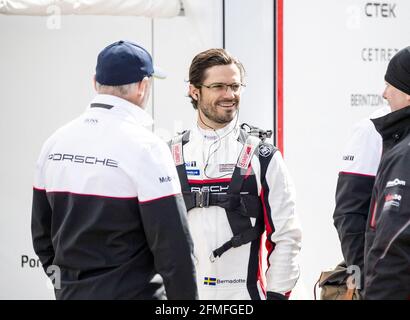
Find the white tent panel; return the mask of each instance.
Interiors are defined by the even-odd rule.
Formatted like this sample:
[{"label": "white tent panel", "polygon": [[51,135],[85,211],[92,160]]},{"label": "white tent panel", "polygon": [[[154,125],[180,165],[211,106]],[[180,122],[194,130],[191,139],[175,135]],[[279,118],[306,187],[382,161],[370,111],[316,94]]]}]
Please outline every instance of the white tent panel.
[{"label": "white tent panel", "polygon": [[78,15],[106,15],[129,16],[142,16],[155,18],[166,17],[173,17],[178,15],[181,10],[181,0],[134,0],[130,1],[118,0],[18,0],[2,0],[0,3],[0,13],[11,15],[23,15],[42,16],[49,15],[56,12],[57,7],[60,14],[67,15],[71,14]]}]

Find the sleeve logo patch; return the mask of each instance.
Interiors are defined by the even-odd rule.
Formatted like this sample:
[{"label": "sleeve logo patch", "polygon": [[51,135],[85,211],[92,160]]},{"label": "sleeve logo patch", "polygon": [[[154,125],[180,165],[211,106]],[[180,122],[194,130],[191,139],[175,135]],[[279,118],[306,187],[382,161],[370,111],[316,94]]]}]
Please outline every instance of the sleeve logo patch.
[{"label": "sleeve logo patch", "polygon": [[354,161],[354,155],[345,155],[342,157],[343,161]]},{"label": "sleeve logo patch", "polygon": [[174,179],[173,178],[169,176],[165,176],[163,177],[159,177],[159,182],[162,183],[170,182]]}]

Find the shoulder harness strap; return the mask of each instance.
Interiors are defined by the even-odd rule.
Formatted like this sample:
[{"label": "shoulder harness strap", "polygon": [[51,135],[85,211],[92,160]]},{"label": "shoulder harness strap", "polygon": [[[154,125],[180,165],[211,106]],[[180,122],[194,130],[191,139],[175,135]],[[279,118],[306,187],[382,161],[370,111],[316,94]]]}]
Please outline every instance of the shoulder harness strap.
[{"label": "shoulder harness strap", "polygon": [[234,236],[228,241],[211,253],[210,260],[213,262],[218,257],[231,248],[238,247],[257,239],[263,233],[264,229],[263,219],[256,219],[256,223],[253,227],[249,217],[258,218],[262,211],[259,198],[253,195],[242,195],[241,191],[245,178],[251,169],[250,163],[255,153],[259,151],[261,140],[258,136],[251,135],[241,128],[238,140],[243,143],[243,147],[238,158],[231,180],[227,194],[210,194],[209,191],[191,192],[185,167],[185,163],[183,153],[183,145],[189,141],[189,131],[185,131],[172,139],[169,143],[180,181],[186,207],[188,211],[196,207],[207,207],[214,205],[222,207],[226,210],[228,220]]},{"label": "shoulder harness strap", "polygon": [[[257,219],[255,226],[252,226],[249,216],[257,217],[261,210],[259,199],[253,199],[249,201],[246,201],[244,196],[240,194],[245,177],[251,169],[250,163],[261,142],[259,138],[248,134],[243,130],[241,130],[239,140],[244,143],[243,147],[237,161],[231,180],[228,191],[228,195],[235,196],[239,196],[242,205],[234,209],[226,209],[228,220],[234,236],[228,241],[211,253],[210,259],[212,262],[228,250],[250,242],[257,239],[264,231],[263,219]],[[252,208],[248,208],[245,206],[245,202],[252,203],[257,203]],[[248,216],[242,215],[244,211]]]}]

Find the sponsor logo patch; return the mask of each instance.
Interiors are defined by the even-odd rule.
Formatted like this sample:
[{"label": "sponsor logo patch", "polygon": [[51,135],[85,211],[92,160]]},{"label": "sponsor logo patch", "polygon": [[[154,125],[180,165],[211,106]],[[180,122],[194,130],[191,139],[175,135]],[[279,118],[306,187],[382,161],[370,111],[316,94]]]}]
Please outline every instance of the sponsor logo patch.
[{"label": "sponsor logo patch", "polygon": [[192,186],[191,188],[191,192],[201,192],[220,193],[226,193],[229,188],[229,186],[214,185],[212,186],[204,186],[200,187]]},{"label": "sponsor logo patch", "polygon": [[204,135],[203,137],[207,140],[214,140],[218,139],[218,136],[214,135],[209,136],[211,135]]},{"label": "sponsor logo patch", "polygon": [[229,172],[233,172],[236,164],[219,164],[219,172],[222,173]]},{"label": "sponsor logo patch", "polygon": [[247,169],[252,157],[255,148],[256,147],[251,144],[248,144],[243,148],[237,163],[237,166],[242,169]]},{"label": "sponsor logo patch", "polygon": [[107,158],[100,158],[93,156],[81,155],[77,155],[62,153],[56,153],[52,154],[48,154],[48,160],[53,161],[66,161],[74,163],[84,164],[91,165],[99,165],[111,167],[118,167],[119,163],[115,160]]},{"label": "sponsor logo patch", "polygon": [[96,124],[98,123],[98,119],[88,118],[87,117],[84,121],[85,123],[92,124]]},{"label": "sponsor logo patch", "polygon": [[172,147],[172,153],[174,160],[176,166],[181,165],[183,164],[182,149],[182,143],[177,143],[179,144],[173,144]]},{"label": "sponsor logo patch", "polygon": [[387,188],[399,185],[405,186],[406,185],[406,181],[402,180],[400,180],[396,178],[396,179],[387,182],[386,187]]},{"label": "sponsor logo patch", "polygon": [[195,167],[197,166],[196,161],[186,161],[185,164],[186,167]]},{"label": "sponsor logo patch", "polygon": [[400,194],[396,194],[390,193],[385,196],[385,202],[383,208],[383,210],[396,209],[398,209],[400,206],[401,201],[402,197]]},{"label": "sponsor logo patch", "polygon": [[200,170],[198,169],[190,169],[186,170],[187,175],[192,176],[199,176],[200,174]]},{"label": "sponsor logo patch", "polygon": [[267,157],[271,155],[273,150],[273,148],[272,147],[268,145],[262,144],[261,146],[260,144],[259,151],[259,155],[265,157]]},{"label": "sponsor logo patch", "polygon": [[172,177],[168,176],[163,176],[165,177],[159,177],[159,181],[160,183],[164,183],[169,182],[173,180]]}]

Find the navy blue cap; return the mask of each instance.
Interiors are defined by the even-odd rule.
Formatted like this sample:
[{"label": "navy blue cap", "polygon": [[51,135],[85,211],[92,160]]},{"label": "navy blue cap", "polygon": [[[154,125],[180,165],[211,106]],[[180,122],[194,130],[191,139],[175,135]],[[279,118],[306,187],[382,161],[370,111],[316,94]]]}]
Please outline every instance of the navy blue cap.
[{"label": "navy blue cap", "polygon": [[165,78],[165,75],[156,68],[154,68],[151,55],[142,47],[132,42],[120,40],[110,45],[103,49],[98,56],[96,70],[96,81],[102,85],[117,86],[141,81],[145,77],[149,77],[154,76],[160,78]]}]

